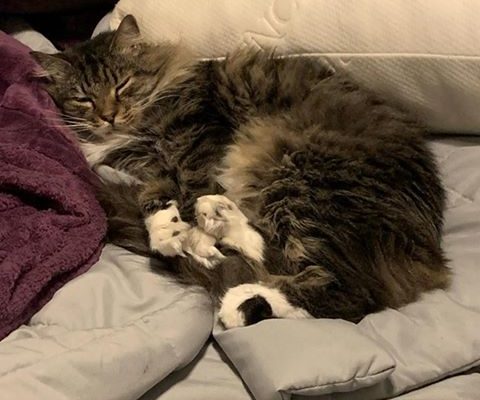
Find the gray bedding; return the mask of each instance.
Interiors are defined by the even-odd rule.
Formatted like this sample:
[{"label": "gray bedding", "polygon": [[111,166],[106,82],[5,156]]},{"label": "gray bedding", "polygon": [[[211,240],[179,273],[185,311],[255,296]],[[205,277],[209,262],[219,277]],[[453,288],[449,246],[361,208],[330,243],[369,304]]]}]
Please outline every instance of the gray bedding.
[{"label": "gray bedding", "polygon": [[225,354],[214,340],[210,340],[193,361],[185,367],[173,373],[165,379],[160,382],[142,396],[139,400],[189,400],[193,399],[218,400],[252,400],[253,398],[245,385]]},{"label": "gray bedding", "polygon": [[86,273],[71,281],[56,293],[51,301],[31,319],[28,325],[22,326],[0,342],[0,400],[19,399],[23,400],[36,399],[63,400],[82,399],[121,400],[136,399],[151,387],[174,371],[188,364],[198,353],[210,334],[212,323],[211,303],[203,291],[192,288],[183,288],[152,271],[146,258],[133,255],[125,250],[112,246],[106,246],[98,263]]},{"label": "gray bedding", "polygon": [[[155,386],[138,400],[185,400],[195,399],[194,394],[199,392],[201,399],[218,400],[252,400],[253,398],[237,374],[232,368],[225,355],[214,342],[210,341],[195,359],[186,367],[173,373]],[[399,400],[478,400],[480,391],[480,370],[477,369],[467,373],[445,379],[438,382],[396,397]],[[330,396],[314,397],[298,395],[293,395],[292,400],[323,400],[334,399]]]},{"label": "gray bedding", "polygon": [[[186,400],[197,399],[220,400],[252,400],[253,398],[226,358],[224,354],[214,342],[210,342],[201,352],[194,361],[186,367],[173,373],[155,386],[138,400]],[[444,379],[438,382],[396,397],[394,398],[399,400],[478,400],[480,391],[480,371],[472,372]],[[314,397],[298,395],[294,395],[291,400],[334,400],[333,396]]]}]

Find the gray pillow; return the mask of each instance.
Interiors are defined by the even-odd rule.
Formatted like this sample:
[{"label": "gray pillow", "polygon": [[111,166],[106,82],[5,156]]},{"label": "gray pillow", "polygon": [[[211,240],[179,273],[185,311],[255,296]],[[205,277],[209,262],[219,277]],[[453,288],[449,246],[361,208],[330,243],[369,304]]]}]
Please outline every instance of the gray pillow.
[{"label": "gray pillow", "polygon": [[395,362],[381,346],[360,331],[356,325],[342,320],[267,320],[252,326],[224,331],[218,326],[214,333],[216,339],[237,369],[256,399],[261,400],[286,399],[292,394],[317,395],[354,390],[376,384],[389,376],[395,368]]}]

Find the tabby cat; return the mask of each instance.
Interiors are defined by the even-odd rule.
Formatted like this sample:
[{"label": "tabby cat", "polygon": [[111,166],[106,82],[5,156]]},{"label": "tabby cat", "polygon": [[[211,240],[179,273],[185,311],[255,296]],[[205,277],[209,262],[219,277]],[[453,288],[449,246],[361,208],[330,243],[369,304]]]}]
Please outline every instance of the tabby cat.
[{"label": "tabby cat", "polygon": [[356,322],[369,313],[415,301],[422,292],[447,286],[450,274],[441,247],[444,194],[434,158],[426,146],[424,129],[412,118],[352,82],[342,73],[334,71],[318,58],[277,58],[265,51],[239,49],[222,60],[197,61],[184,49],[174,44],[151,44],[143,42],[134,17],[127,16],[116,31],[105,33],[56,55],[32,53],[42,67],[46,88],[76,133],[87,160],[102,178],[98,196],[109,217],[109,241],[130,250],[162,259],[162,267],[182,282],[204,286],[218,303],[220,319],[227,328],[251,324],[266,318],[341,318]]}]

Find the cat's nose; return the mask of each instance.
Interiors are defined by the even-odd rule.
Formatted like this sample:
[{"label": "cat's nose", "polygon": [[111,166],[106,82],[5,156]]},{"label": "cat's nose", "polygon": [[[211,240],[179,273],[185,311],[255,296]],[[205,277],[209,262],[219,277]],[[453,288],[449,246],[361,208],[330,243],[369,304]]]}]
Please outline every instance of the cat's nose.
[{"label": "cat's nose", "polygon": [[111,124],[112,125],[114,125],[115,119],[117,113],[113,111],[114,112],[106,113],[102,113],[100,116],[101,119]]}]

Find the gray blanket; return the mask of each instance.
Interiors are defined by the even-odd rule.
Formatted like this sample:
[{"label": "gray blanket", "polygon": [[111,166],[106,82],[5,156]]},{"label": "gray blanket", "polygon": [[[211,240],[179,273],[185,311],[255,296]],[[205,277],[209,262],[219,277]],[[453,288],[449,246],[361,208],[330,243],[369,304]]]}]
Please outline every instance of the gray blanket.
[{"label": "gray blanket", "polygon": [[0,400],[21,399],[71,400],[75,399],[130,400],[135,399],[173,371],[188,364],[200,350],[210,334],[212,325],[212,311],[209,299],[202,290],[183,288],[151,270],[148,260],[113,246],[106,246],[98,263],[87,272],[70,282],[57,292],[52,300],[33,317],[28,325],[22,326],[0,342]]}]

